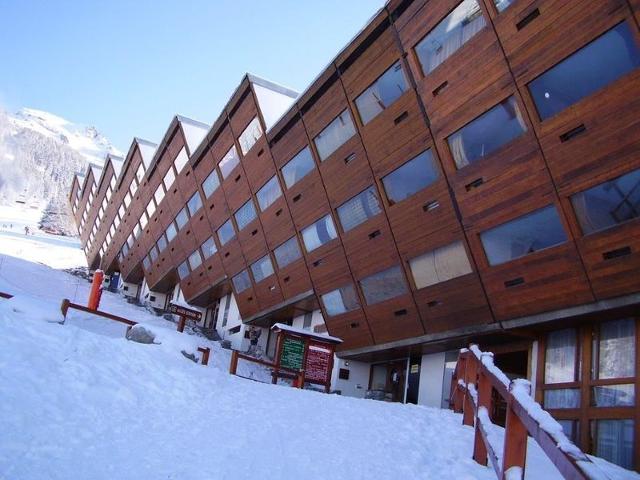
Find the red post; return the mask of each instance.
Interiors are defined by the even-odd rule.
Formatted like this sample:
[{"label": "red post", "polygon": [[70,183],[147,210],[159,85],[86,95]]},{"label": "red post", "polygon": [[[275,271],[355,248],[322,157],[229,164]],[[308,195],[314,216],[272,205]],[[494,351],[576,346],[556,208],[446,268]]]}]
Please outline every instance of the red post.
[{"label": "red post", "polygon": [[63,299],[61,306],[61,312],[64,318],[66,319],[70,303],[70,302],[67,298]]},{"label": "red post", "polygon": [[464,397],[463,412],[463,425],[473,426],[474,422],[474,410],[473,399],[469,391],[469,384],[473,383],[478,392],[478,361],[473,353],[469,353],[467,357],[465,367],[464,380],[467,386]]},{"label": "red post", "polygon": [[208,347],[199,347],[198,349],[202,354],[202,362],[201,360],[202,365],[208,365],[209,358],[210,352],[210,348]]},{"label": "red post", "polygon": [[[475,429],[474,446],[473,459],[478,463],[486,466],[488,461],[487,450],[480,428],[480,421],[476,416],[475,423]],[[490,381],[481,371],[479,378],[477,387],[478,395],[478,412],[481,407],[485,407],[491,413],[491,393],[492,389]]]},{"label": "red post", "polygon": [[229,370],[229,374],[236,375],[237,368],[238,362],[238,352],[234,349],[232,352]]},{"label": "red post", "polygon": [[509,394],[507,409],[504,443],[502,472],[503,480],[505,477],[505,472],[512,467],[520,467],[522,471],[522,478],[524,478],[525,467],[527,448],[527,440],[528,436],[526,428],[519,417],[514,411],[511,404],[514,400],[513,394]]},{"label": "red post", "polygon": [[96,270],[94,274],[87,307],[94,311],[98,309],[100,301],[102,290],[102,283],[104,278],[104,274],[102,270]]},{"label": "red post", "polygon": [[185,326],[186,322],[186,318],[185,316],[181,316],[179,322],[178,321],[177,331],[181,333],[184,331]]}]

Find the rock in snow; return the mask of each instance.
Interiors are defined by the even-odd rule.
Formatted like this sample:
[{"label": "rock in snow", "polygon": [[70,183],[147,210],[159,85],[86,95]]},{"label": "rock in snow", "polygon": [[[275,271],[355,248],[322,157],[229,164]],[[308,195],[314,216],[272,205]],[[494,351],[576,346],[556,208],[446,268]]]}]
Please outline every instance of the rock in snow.
[{"label": "rock in snow", "polygon": [[138,324],[133,326],[127,331],[126,336],[127,340],[143,344],[153,344],[155,339],[155,334],[148,329],[142,325]]}]

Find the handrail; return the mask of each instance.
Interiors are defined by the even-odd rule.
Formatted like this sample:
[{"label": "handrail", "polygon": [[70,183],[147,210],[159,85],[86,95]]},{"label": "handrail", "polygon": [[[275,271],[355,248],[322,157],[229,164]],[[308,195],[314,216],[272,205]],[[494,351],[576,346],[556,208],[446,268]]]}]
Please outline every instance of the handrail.
[{"label": "handrail", "polygon": [[[89,313],[132,326],[136,325],[138,322],[133,321],[110,313],[98,310],[93,310],[89,308],[79,304],[73,303],[64,298],[61,309],[63,312],[63,314],[66,318],[66,312],[70,308],[81,311]],[[65,302],[67,307],[65,308]]]},{"label": "handrail", "polygon": [[[502,480],[507,479],[524,479],[527,443],[527,434],[533,438],[565,479],[587,480],[606,479],[610,478],[585,454],[565,436],[560,425],[530,395],[531,384],[527,380],[521,379],[510,381],[493,362],[493,353],[483,352],[475,345],[471,345],[469,349],[461,349],[451,382],[450,407],[455,411],[463,414],[463,425],[475,426],[475,433],[473,457],[476,462],[486,466],[489,459],[498,478]],[[507,413],[503,444],[501,446],[495,431],[496,426],[490,421],[493,402],[492,389],[507,403]]]}]

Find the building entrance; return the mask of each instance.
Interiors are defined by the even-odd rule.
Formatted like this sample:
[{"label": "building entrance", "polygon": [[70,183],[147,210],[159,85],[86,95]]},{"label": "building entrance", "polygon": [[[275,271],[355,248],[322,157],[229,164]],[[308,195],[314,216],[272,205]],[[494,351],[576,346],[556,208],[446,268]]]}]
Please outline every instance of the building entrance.
[{"label": "building entrance", "polygon": [[369,386],[369,390],[380,393],[379,398],[383,395],[385,401],[400,402],[404,402],[406,378],[406,369],[407,361],[405,359],[381,364],[376,364],[371,366]]}]

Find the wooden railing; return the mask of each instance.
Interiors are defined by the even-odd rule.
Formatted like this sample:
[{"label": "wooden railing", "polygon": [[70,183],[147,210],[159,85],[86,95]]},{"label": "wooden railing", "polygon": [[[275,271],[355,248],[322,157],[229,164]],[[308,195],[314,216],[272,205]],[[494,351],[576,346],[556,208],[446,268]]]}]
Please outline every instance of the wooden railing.
[{"label": "wooden railing", "polygon": [[297,388],[304,388],[304,370],[295,370],[277,366],[276,364],[241,353],[233,349],[230,362],[229,373],[233,375],[237,375],[238,360],[242,359],[271,369],[272,381],[273,384],[277,383],[277,378],[288,378],[293,380],[293,386]]},{"label": "wooden railing", "polygon": [[[481,351],[476,345],[471,345],[469,349],[461,349],[452,379],[450,405],[454,411],[463,413],[463,425],[475,426],[473,458],[477,462],[486,466],[489,459],[498,478],[512,480],[524,478],[528,435],[533,438],[565,479],[595,480],[610,478],[565,436],[560,425],[531,397],[531,384],[527,380],[521,379],[510,381],[501,370],[493,364],[493,354]],[[499,429],[492,421],[491,416],[495,396],[491,392],[497,392],[497,396],[507,403],[507,412],[504,439],[501,443]]]}]

